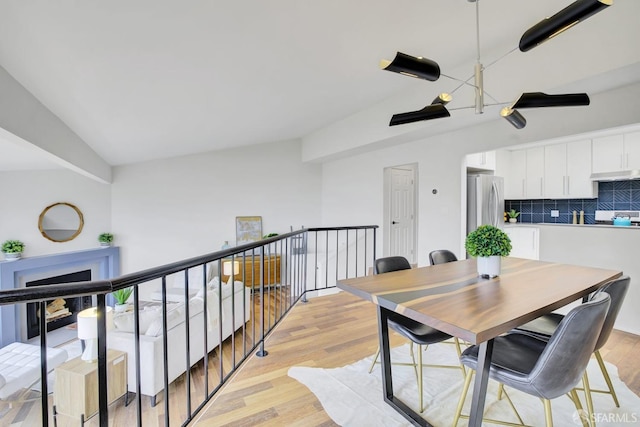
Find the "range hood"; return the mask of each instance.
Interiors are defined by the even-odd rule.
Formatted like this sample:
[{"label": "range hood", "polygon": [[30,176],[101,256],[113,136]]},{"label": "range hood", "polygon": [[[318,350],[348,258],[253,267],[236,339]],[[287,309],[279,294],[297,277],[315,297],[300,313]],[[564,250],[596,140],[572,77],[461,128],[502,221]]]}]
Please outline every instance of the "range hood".
[{"label": "range hood", "polygon": [[611,172],[594,173],[589,177],[593,181],[614,181],[627,180],[640,179],[640,170],[634,169],[630,170]]}]

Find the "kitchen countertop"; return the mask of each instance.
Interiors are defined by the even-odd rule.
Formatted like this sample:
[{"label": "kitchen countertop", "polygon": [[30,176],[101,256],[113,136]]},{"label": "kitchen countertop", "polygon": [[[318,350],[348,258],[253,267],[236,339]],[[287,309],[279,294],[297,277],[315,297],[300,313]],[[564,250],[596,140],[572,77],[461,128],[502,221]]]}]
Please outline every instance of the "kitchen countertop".
[{"label": "kitchen countertop", "polygon": [[574,224],[552,223],[505,223],[504,226],[505,228],[514,227],[527,227],[548,226],[552,226],[556,227],[560,226],[567,227],[576,227],[603,228],[626,229],[640,229],[640,226],[633,225],[629,226],[617,226],[601,224]]}]

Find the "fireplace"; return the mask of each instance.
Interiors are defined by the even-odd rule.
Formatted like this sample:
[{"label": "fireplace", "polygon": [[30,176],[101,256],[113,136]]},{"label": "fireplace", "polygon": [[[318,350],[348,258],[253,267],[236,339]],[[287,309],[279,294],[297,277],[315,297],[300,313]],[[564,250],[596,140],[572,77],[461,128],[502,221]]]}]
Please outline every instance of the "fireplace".
[{"label": "fireplace", "polygon": [[[82,297],[59,299],[47,301],[46,313],[47,323],[47,333],[76,322],[77,313],[92,306],[92,300],[91,296],[82,296]],[[28,282],[26,283],[26,287],[88,281],[91,281],[91,270],[84,270],[76,272]],[[27,338],[30,339],[40,334],[40,311],[38,303],[28,303],[26,309],[26,322]]]},{"label": "fireplace", "polygon": [[[119,247],[101,247],[79,251],[30,257],[8,262],[0,261],[0,289],[12,289],[41,284],[43,280],[54,278],[63,277],[58,283],[70,283],[76,280],[107,280],[118,276],[120,272]],[[7,305],[0,307],[0,348],[17,341],[24,342],[28,341],[29,332],[27,326],[27,304]],[[69,279],[68,275],[72,275],[90,270],[88,278]],[[78,311],[78,308],[71,307],[70,311]],[[47,326],[48,331],[55,324],[51,324]],[[63,307],[68,308],[66,298]],[[64,314],[61,307],[58,314]],[[67,319],[70,323],[76,321],[72,319]],[[37,304],[36,309],[35,314],[37,320]]]}]

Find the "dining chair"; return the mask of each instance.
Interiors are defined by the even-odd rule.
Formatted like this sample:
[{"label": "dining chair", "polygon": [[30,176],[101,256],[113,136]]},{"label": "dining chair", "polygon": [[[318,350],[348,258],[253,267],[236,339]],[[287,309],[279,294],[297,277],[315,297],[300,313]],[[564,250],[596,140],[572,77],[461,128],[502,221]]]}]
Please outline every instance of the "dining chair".
[{"label": "dining chair", "polygon": [[429,253],[429,260],[431,265],[435,265],[440,264],[457,261],[458,260],[455,254],[451,251],[444,249],[439,250],[434,250]]},{"label": "dining chair", "polygon": [[[431,344],[439,343],[452,337],[450,335],[397,313],[389,314],[388,323],[389,329],[394,331],[410,341],[410,352],[417,379],[419,396],[419,410],[422,414],[424,410],[423,397],[423,376],[422,367],[456,368],[462,370],[464,376],[465,372],[462,365],[437,365],[423,364],[422,351],[424,345],[425,349]],[[392,256],[375,260],[374,265],[374,274],[382,274],[395,271],[411,269],[411,265],[405,257],[399,256]],[[371,373],[376,363],[380,353],[380,346],[378,349],[368,373]],[[418,345],[418,361],[416,364],[413,348],[414,343]],[[397,365],[407,365],[400,363],[394,363]],[[460,349],[458,346],[458,351],[460,355]]]},{"label": "dining chair", "polygon": [[[598,295],[598,293],[605,292],[610,295],[611,303],[605,319],[604,324],[595,346],[594,354],[606,383],[608,390],[591,389],[589,383],[587,372],[584,373],[585,393],[589,412],[593,413],[592,393],[605,393],[611,395],[617,408],[620,407],[618,399],[610,377],[603,360],[600,351],[609,338],[617,317],[630,285],[630,277],[624,276],[607,283],[592,295],[591,299]],[[542,316],[531,321],[514,329],[513,332],[526,334],[547,341],[557,328],[564,316],[558,313],[551,313]]]},{"label": "dining chair", "polygon": [[[550,400],[568,393],[580,415],[583,425],[589,425],[584,415],[575,387],[583,375],[602,329],[611,299],[606,292],[600,292],[588,302],[572,309],[561,321],[547,342],[526,334],[510,333],[494,338],[489,374],[490,378],[517,390],[540,398],[544,406],[546,427],[553,426]],[[463,389],[454,418],[453,427],[457,425],[473,374],[477,367],[479,346],[473,345],[462,353],[461,361],[468,369]],[[499,420],[499,424],[512,424]],[[485,420],[490,423],[497,420]]]},{"label": "dining chair", "polygon": [[[444,249],[440,249],[429,252],[429,260],[431,265],[435,265],[458,261],[458,259],[454,253],[448,250]],[[461,346],[459,338],[453,336],[453,341],[448,343],[454,344],[458,353],[458,357],[462,356],[461,355]],[[464,366],[462,366],[463,374],[467,375]],[[465,345],[469,345],[466,342]]]}]

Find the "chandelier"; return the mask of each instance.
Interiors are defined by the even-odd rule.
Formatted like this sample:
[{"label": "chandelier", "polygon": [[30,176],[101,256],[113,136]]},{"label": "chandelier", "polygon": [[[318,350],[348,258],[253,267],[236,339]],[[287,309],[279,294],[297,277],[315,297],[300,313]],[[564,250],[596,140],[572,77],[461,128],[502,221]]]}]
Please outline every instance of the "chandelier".
[{"label": "chandelier", "polygon": [[[462,83],[450,93],[441,93],[431,103],[420,110],[393,115],[388,126],[392,126],[421,121],[450,117],[450,113],[446,106],[453,98],[452,94],[463,85],[473,86],[475,93],[475,105],[460,108],[458,109],[474,108],[476,114],[481,114],[486,105],[484,99],[483,74],[484,68],[480,60],[479,13],[479,0],[467,0],[476,3],[476,33],[477,57],[473,75],[466,80],[457,79],[449,76],[443,76]],[[587,18],[611,5],[614,0],[577,0],[552,16],[544,19],[526,31],[522,36],[519,43],[519,51],[525,52],[558,35]],[[521,95],[515,102],[501,109],[500,115],[519,130],[526,126],[526,118],[517,110],[530,108],[579,106],[589,105],[590,99],[586,93],[556,94],[551,95],[540,92],[528,92]],[[438,80],[441,74],[439,65],[431,59],[412,56],[398,51],[393,61],[383,60],[379,63],[382,69],[425,80],[432,81]],[[468,82],[473,78],[473,83]],[[497,103],[503,105],[508,103]]]}]

